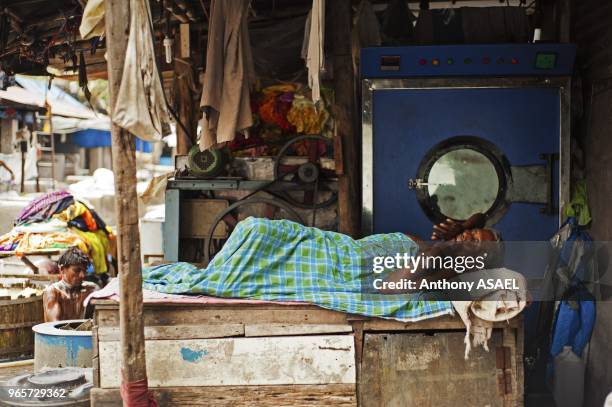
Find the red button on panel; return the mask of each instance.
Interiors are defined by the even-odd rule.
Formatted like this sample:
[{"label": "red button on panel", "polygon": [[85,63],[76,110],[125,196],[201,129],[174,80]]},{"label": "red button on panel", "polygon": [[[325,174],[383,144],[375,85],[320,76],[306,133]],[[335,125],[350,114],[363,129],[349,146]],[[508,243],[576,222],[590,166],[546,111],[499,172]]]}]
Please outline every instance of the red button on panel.
[{"label": "red button on panel", "polygon": [[490,58],[488,57],[484,57],[482,61],[484,65],[485,64],[489,64],[490,62]]},{"label": "red button on panel", "polygon": [[514,64],[518,64],[518,62],[519,62],[517,58],[513,57],[511,60],[511,63]]},{"label": "red button on panel", "polygon": [[425,65],[427,64],[427,60],[423,58],[422,57],[419,61],[420,66],[421,65]]}]

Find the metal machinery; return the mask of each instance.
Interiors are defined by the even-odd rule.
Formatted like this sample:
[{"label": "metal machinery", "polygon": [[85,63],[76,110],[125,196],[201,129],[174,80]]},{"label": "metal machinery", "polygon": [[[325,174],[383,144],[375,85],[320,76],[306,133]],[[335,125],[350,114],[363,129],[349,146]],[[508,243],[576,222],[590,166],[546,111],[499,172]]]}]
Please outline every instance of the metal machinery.
[{"label": "metal machinery", "polygon": [[558,229],[560,220],[559,210],[569,199],[569,162],[570,80],[575,54],[575,46],[568,44],[538,44],[519,44],[384,47],[362,49],[361,70],[363,89],[363,195],[362,222],[364,234],[402,231],[426,238],[430,236],[432,223],[448,218],[463,219],[476,212],[484,212],[505,240],[537,241],[549,239]]},{"label": "metal machinery", "polygon": [[[434,224],[448,218],[462,220],[477,212],[487,213],[489,225],[500,231],[504,241],[528,241],[522,244],[506,244],[505,265],[524,274],[528,279],[541,280],[548,260],[540,253],[534,256],[524,253],[542,248],[536,241],[548,241],[558,229],[562,218],[559,210],[569,201],[570,155],[570,82],[576,50],[572,44],[531,44],[424,46],[364,49],[361,56],[363,149],[362,154],[363,197],[362,214],[363,233],[405,232],[428,239]],[[537,305],[528,308],[525,317],[525,338],[528,345],[536,343]]]},{"label": "metal machinery", "polygon": [[[176,176],[168,181],[166,190],[165,221],[163,231],[164,261],[201,261],[206,264],[221,247],[239,220],[248,215],[262,216],[273,219],[285,218],[305,224],[315,224],[318,209],[319,214],[336,202],[337,188],[333,163],[333,144],[331,140],[318,135],[301,135],[290,139],[279,148],[276,157],[268,158],[268,163],[262,172],[268,175],[251,177],[248,172],[234,173],[220,150],[200,152],[195,149],[184,159],[187,169],[177,162]],[[182,247],[186,239],[200,241],[200,251],[193,256],[186,256]],[[236,158],[232,164],[236,164],[240,160]]]}]

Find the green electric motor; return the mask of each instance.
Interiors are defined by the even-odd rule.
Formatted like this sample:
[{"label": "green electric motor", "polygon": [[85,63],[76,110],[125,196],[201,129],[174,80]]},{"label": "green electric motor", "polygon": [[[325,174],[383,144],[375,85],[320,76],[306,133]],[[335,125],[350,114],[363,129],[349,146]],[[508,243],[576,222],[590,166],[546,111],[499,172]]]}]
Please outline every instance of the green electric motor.
[{"label": "green electric motor", "polygon": [[225,165],[228,161],[229,155],[225,149],[208,149],[204,151],[200,151],[198,146],[196,145],[190,149],[188,156],[188,168],[195,176],[203,178],[214,178],[221,174],[225,167]]}]

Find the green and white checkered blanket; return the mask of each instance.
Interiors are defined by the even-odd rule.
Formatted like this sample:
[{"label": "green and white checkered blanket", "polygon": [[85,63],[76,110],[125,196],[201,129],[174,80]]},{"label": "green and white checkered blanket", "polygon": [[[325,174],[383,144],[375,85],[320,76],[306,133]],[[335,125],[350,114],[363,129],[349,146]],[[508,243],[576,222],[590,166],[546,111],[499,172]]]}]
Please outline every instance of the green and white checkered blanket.
[{"label": "green and white checkered blanket", "polygon": [[326,231],[285,220],[270,220],[251,217],[239,223],[222,249],[205,269],[200,269],[188,263],[173,263],[143,269],[144,288],[164,293],[181,294],[200,294],[221,297],[281,301],[297,301],[310,303],[329,309],[362,315],[397,319],[403,321],[415,321],[453,313],[452,304],[447,301],[425,300],[420,295],[386,295],[372,292],[372,282],[376,275],[372,272],[371,259],[375,256],[389,256],[398,253],[416,254],[419,246],[404,234],[398,233],[374,235],[358,240],[339,233]]}]

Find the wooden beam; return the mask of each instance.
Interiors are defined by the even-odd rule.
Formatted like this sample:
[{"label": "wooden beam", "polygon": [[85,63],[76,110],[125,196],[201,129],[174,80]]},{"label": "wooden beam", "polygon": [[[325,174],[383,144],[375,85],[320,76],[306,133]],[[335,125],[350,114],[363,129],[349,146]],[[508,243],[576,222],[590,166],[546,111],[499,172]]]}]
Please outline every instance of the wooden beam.
[{"label": "wooden beam", "polygon": [[559,0],[559,42],[564,43],[569,43],[571,36],[571,0]]},{"label": "wooden beam", "polygon": [[339,192],[338,203],[340,223],[339,228],[340,232],[356,237],[360,232],[360,205],[361,197],[359,193],[360,186],[358,151],[357,147],[360,143],[360,136],[356,129],[355,122],[356,113],[354,95],[354,75],[351,54],[351,32],[352,10],[350,2],[344,1],[332,1],[327,3],[331,13],[330,21],[334,22],[330,28],[334,52],[333,59],[335,98],[333,109],[335,124],[335,137],[338,137],[342,148],[343,172],[339,176]]},{"label": "wooden beam", "polygon": [[198,108],[197,103],[200,99],[192,97],[197,91],[195,82],[193,66],[190,59],[178,58],[174,58],[174,68],[176,77],[174,93],[175,105],[177,109],[177,114],[180,122],[176,126],[177,141],[176,154],[187,154],[196,141],[197,121],[197,116]]},{"label": "wooden beam", "polygon": [[[199,406],[234,407],[270,407],[285,406],[304,407],[316,405],[332,405],[336,407],[356,407],[356,389],[354,384],[326,384],[324,385],[286,385],[264,386],[214,386],[192,387],[165,387],[153,389],[160,407],[173,406]],[[109,389],[93,388],[91,392],[91,407],[116,407],[121,401],[119,389]]]},{"label": "wooden beam", "polygon": [[190,24],[180,24],[180,58],[190,58]]},{"label": "wooden beam", "polygon": [[[142,289],[138,220],[136,184],[135,138],[117,125],[112,124],[112,150],[113,170],[115,178],[115,205],[117,220],[118,260],[120,291],[120,303],[119,307],[121,336],[120,357],[124,378],[128,382],[146,380],[146,362],[145,358]],[[111,113],[116,102],[115,98],[119,90],[123,69],[130,25],[130,12],[129,1],[121,0],[105,0],[105,13],[108,53],[108,70]]]}]

